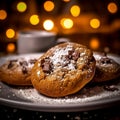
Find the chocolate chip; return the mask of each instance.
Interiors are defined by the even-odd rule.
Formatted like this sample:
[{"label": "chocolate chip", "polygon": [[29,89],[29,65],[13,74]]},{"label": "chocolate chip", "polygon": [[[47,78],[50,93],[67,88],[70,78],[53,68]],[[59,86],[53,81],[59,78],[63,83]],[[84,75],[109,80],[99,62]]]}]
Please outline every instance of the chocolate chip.
[{"label": "chocolate chip", "polygon": [[46,59],[41,60],[41,66],[44,72],[47,73],[51,73],[52,71],[52,63],[51,63],[49,58],[44,58]]},{"label": "chocolate chip", "polygon": [[76,61],[79,57],[80,55],[79,51],[77,50],[71,49],[73,50],[69,50],[68,53],[68,58]]},{"label": "chocolate chip", "polygon": [[18,61],[17,60],[10,60],[8,65],[8,69],[12,68],[14,65],[13,63]]},{"label": "chocolate chip", "polygon": [[36,64],[34,63],[38,60],[36,59],[30,59],[29,62],[31,64]]},{"label": "chocolate chip", "polygon": [[24,66],[23,65],[22,70],[23,74],[27,74],[28,72],[26,67]]},{"label": "chocolate chip", "polygon": [[69,55],[65,55],[64,57],[66,61],[69,61],[70,59],[69,60],[70,56]]},{"label": "chocolate chip", "polygon": [[18,63],[22,66],[28,66],[28,65],[27,61],[21,61]]},{"label": "chocolate chip", "polygon": [[73,49],[68,51],[68,56],[70,60],[72,57],[72,55],[74,51]]},{"label": "chocolate chip", "polygon": [[10,63],[8,65],[8,69],[12,68],[14,64],[10,61]]},{"label": "chocolate chip", "polygon": [[102,57],[99,62],[101,63],[99,64],[112,64],[113,62],[113,60],[107,57]]},{"label": "chocolate chip", "polygon": [[50,71],[51,67],[49,63],[44,63],[43,70],[45,72],[50,73]]}]

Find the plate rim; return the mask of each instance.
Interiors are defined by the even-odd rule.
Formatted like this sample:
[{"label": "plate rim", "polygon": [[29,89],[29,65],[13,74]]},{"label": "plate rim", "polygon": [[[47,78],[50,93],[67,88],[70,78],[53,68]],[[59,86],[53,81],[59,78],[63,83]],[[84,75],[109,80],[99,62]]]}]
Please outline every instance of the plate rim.
[{"label": "plate rim", "polygon": [[27,110],[39,111],[48,112],[73,112],[91,110],[99,109],[113,106],[117,106],[120,105],[120,95],[113,97],[109,99],[110,98],[106,99],[103,99],[91,101],[83,103],[79,103],[75,104],[72,103],[68,104],[64,105],[66,104],[44,104],[36,103],[29,101],[30,102],[26,101],[18,101],[9,99],[1,98],[0,99],[0,104],[8,106],[17,108]]}]

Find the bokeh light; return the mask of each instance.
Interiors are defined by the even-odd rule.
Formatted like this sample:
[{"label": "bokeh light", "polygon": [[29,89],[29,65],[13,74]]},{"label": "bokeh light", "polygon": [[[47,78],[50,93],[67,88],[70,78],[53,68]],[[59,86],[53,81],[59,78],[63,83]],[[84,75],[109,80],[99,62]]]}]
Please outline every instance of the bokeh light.
[{"label": "bokeh light", "polygon": [[0,10],[0,20],[2,20],[6,19],[7,15],[7,12],[4,10]]},{"label": "bokeh light", "polygon": [[55,5],[54,4],[52,1],[46,1],[44,4],[44,9],[49,12],[53,10]]},{"label": "bokeh light", "polygon": [[111,13],[116,13],[118,9],[117,5],[115,4],[117,3],[111,2],[110,2],[107,7],[108,11]]},{"label": "bokeh light", "polygon": [[49,20],[45,20],[43,24],[43,26],[45,30],[52,30],[54,26],[54,22],[53,21],[48,19]]},{"label": "bokeh light", "polygon": [[90,25],[91,27],[96,29],[100,27],[100,20],[95,18],[90,20]]},{"label": "bokeh light", "polygon": [[62,18],[60,22],[63,28],[67,29],[71,29],[73,26],[73,21],[69,18]]},{"label": "bokeh light", "polygon": [[99,48],[100,44],[100,43],[98,38],[92,38],[90,41],[90,47],[95,50]]},{"label": "bokeh light", "polygon": [[7,52],[11,53],[15,51],[15,45],[12,43],[10,43],[8,44],[6,50],[7,48]]},{"label": "bokeh light", "polygon": [[70,13],[73,14],[71,15],[75,17],[79,16],[80,12],[80,7],[77,5],[73,5],[70,10]]},{"label": "bokeh light", "polygon": [[7,38],[14,38],[15,34],[15,31],[12,29],[10,28],[6,30],[6,34]]},{"label": "bokeh light", "polygon": [[70,0],[62,0],[65,2],[70,2]]},{"label": "bokeh light", "polygon": [[19,2],[17,5],[17,10],[20,12],[25,12],[27,8],[27,6],[25,2]]},{"label": "bokeh light", "polygon": [[34,14],[34,15],[31,16],[29,20],[32,25],[37,25],[40,21],[39,16]]}]

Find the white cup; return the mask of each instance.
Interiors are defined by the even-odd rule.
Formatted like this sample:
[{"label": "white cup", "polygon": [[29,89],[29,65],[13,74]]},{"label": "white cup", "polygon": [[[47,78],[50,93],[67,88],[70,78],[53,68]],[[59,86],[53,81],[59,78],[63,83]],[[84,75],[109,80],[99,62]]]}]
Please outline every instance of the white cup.
[{"label": "white cup", "polygon": [[18,54],[27,53],[43,52],[56,44],[56,42],[57,34],[53,32],[42,31],[32,30],[30,31],[20,31],[18,35],[17,46],[17,50]]}]

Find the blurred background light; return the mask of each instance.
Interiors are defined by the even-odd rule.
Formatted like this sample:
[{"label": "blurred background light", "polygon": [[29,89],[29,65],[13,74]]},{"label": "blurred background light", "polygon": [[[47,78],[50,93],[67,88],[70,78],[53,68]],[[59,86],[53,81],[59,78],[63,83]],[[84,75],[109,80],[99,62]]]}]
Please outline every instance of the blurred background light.
[{"label": "blurred background light", "polygon": [[37,25],[40,21],[39,16],[34,14],[34,15],[31,16],[29,20],[32,25]]},{"label": "blurred background light", "polygon": [[117,3],[111,2],[110,2],[107,7],[108,11],[111,13],[116,13],[118,9],[117,5],[115,4]]},{"label": "blurred background light", "polygon": [[7,15],[7,12],[4,10],[0,10],[0,20],[2,20],[6,19]]},{"label": "blurred background light", "polygon": [[58,36],[65,37],[71,39],[69,40],[74,42],[74,41],[79,43],[84,44],[95,50],[99,50],[104,51],[104,48],[107,47],[109,48],[109,52],[115,52],[120,54],[120,7],[119,0],[108,0],[102,1],[100,0],[96,1],[92,4],[93,0],[89,1],[81,0],[30,0],[0,0],[0,45],[0,51],[5,52],[6,55],[7,46],[10,42],[14,43],[15,47],[15,52],[17,52],[17,44],[16,44],[18,37],[18,32],[23,30],[43,30],[57,32]]},{"label": "blurred background light", "polygon": [[65,2],[70,2],[70,0],[62,0]]},{"label": "blurred background light", "polygon": [[15,51],[15,45],[12,43],[10,43],[8,44],[6,50],[7,48],[7,52],[11,53]]},{"label": "blurred background light", "polygon": [[12,29],[10,28],[6,30],[6,34],[7,38],[14,38],[15,34],[15,31]]},{"label": "blurred background light", "polygon": [[90,43],[90,48],[92,48],[94,50],[98,49],[100,47],[100,43],[98,38],[91,38]]},{"label": "blurred background light", "polygon": [[20,12],[25,12],[27,8],[27,6],[25,2],[19,2],[17,5],[17,10]]},{"label": "blurred background light", "polygon": [[70,13],[73,14],[71,15],[75,17],[79,16],[80,12],[80,7],[77,5],[73,5],[70,10]]},{"label": "blurred background light", "polygon": [[52,30],[54,26],[54,22],[53,21],[48,19],[49,20],[45,20],[43,24],[43,26],[45,30]]},{"label": "blurred background light", "polygon": [[90,25],[91,27],[96,29],[100,27],[100,20],[96,18],[90,20]]},{"label": "blurred background light", "polygon": [[44,9],[49,12],[53,10],[55,5],[54,4],[52,1],[46,1],[44,4]]},{"label": "blurred background light", "polygon": [[73,21],[69,18],[62,18],[60,22],[60,24],[61,24],[63,28],[67,29],[71,29],[73,26]]}]

